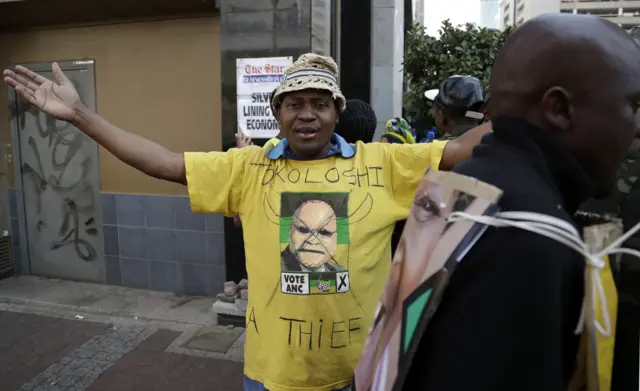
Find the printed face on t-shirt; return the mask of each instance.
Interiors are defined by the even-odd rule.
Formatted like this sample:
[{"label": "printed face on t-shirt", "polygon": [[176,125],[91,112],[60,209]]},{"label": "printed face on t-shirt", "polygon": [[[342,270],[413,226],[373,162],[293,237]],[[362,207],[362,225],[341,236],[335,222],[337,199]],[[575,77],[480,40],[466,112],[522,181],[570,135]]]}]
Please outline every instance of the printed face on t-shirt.
[{"label": "printed face on t-shirt", "polygon": [[320,268],[331,260],[336,250],[337,244],[336,217],[335,213],[330,205],[321,201],[307,201],[298,207],[294,215],[290,230],[290,248],[303,267],[309,270],[314,270]]}]

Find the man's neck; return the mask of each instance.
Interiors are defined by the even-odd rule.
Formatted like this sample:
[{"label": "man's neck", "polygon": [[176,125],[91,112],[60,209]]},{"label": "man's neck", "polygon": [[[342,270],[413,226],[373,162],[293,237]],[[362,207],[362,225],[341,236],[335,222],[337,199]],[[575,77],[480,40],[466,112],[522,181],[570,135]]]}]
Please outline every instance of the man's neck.
[{"label": "man's neck", "polygon": [[316,154],[314,155],[307,155],[297,153],[292,147],[291,151],[301,160],[317,160],[325,158],[327,156],[333,145],[330,141],[323,149]]}]

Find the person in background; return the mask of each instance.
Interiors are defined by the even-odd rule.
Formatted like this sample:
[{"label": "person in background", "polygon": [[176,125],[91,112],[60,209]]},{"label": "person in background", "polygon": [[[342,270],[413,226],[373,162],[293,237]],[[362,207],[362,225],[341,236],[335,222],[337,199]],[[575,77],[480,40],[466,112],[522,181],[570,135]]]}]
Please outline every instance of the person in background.
[{"label": "person in background", "polygon": [[438,139],[445,140],[453,139],[478,126],[485,116],[482,112],[484,106],[483,89],[480,82],[477,78],[470,76],[462,76],[456,75],[448,78],[441,84],[440,88],[426,91],[424,96],[435,105],[435,123],[438,134]]},{"label": "person in background", "polygon": [[387,121],[385,129],[385,133],[381,136],[380,141],[381,143],[396,144],[416,144],[416,133],[406,120],[398,116]]},{"label": "person in background", "polygon": [[358,99],[349,99],[346,103],[346,108],[340,115],[334,131],[348,142],[354,144],[360,141],[364,143],[372,143],[377,124],[377,118],[373,109],[368,103]]},{"label": "person in background", "polygon": [[437,138],[437,129],[435,126],[433,127],[427,131],[425,137],[420,141],[418,142],[423,143],[427,143],[431,142]]}]

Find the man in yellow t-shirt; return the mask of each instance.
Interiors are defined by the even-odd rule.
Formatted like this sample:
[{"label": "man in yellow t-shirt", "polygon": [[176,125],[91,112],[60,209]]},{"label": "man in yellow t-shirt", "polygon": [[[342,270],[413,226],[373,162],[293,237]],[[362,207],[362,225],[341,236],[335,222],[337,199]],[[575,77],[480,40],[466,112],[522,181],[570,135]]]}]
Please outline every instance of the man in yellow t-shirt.
[{"label": "man in yellow t-shirt", "polygon": [[346,102],[337,84],[338,67],[331,58],[305,53],[287,70],[273,98],[284,138],[269,150],[253,146],[222,152],[174,153],[153,142],[114,126],[82,104],[73,85],[57,65],[53,64],[54,82],[21,67],[5,72],[5,79],[23,98],[47,114],[72,123],[124,162],[151,176],[187,185],[193,211],[239,215],[243,223],[248,276],[251,286],[246,316],[245,389],[280,391],[331,391],[348,388],[391,263],[390,236],[396,221],[407,217],[418,184],[428,166],[449,169],[457,162],[466,159],[483,134],[469,131],[456,141],[409,145],[349,143],[332,132],[339,114]]}]

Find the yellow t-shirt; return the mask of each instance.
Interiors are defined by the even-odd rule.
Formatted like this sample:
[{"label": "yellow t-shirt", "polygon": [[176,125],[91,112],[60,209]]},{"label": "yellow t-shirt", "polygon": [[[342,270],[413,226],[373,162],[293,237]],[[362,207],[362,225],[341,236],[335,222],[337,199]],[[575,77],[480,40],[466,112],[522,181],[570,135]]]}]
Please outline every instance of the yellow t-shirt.
[{"label": "yellow t-shirt", "polygon": [[357,143],[357,154],[349,159],[334,155],[323,160],[299,161],[286,159],[272,160],[266,157],[262,148],[251,146],[226,152],[185,153],[186,174],[193,212],[222,213],[228,216],[240,215],[242,221],[250,292],[246,318],[245,375],[262,383],[271,391],[331,391],[349,385],[380,295],[387,278],[391,262],[390,238],[396,222],[407,217],[419,182],[428,166],[438,168],[446,142],[435,141],[427,144],[407,144]]}]

